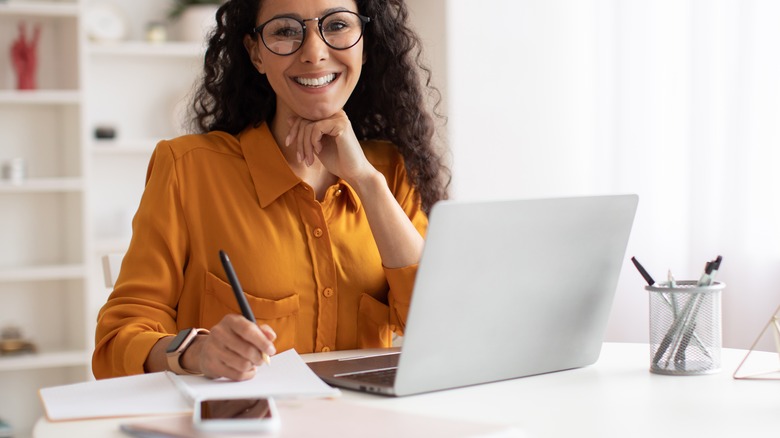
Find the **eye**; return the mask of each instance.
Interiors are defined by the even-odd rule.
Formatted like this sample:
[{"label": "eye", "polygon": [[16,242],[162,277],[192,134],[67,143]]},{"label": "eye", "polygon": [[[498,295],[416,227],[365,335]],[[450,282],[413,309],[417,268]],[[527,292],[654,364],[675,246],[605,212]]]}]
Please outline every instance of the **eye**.
[{"label": "eye", "polygon": [[293,38],[297,37],[301,35],[301,30],[291,27],[280,27],[272,31],[271,35],[275,37],[286,38]]},{"label": "eye", "polygon": [[268,38],[279,39],[298,39],[301,37],[303,30],[301,26],[297,21],[287,18],[279,18],[269,22],[265,27],[263,31],[264,36]]},{"label": "eye", "polygon": [[323,30],[329,32],[338,32],[346,30],[350,27],[350,24],[342,20],[333,20],[328,22],[323,25]]},{"label": "eye", "polygon": [[345,33],[357,31],[362,27],[358,15],[348,12],[336,12],[326,17],[322,24],[322,28],[323,32],[335,34],[336,33]]}]

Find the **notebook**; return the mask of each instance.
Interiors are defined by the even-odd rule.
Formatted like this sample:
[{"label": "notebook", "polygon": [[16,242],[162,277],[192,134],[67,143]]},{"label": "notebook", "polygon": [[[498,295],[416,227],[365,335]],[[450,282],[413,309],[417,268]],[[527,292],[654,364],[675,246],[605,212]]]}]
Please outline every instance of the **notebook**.
[{"label": "notebook", "polygon": [[321,379],[334,386],[388,395],[400,396],[472,385],[577,368],[593,364],[598,358],[638,201],[636,194],[567,198],[490,201],[440,201],[431,210],[428,232],[416,279],[401,352],[308,363]]}]

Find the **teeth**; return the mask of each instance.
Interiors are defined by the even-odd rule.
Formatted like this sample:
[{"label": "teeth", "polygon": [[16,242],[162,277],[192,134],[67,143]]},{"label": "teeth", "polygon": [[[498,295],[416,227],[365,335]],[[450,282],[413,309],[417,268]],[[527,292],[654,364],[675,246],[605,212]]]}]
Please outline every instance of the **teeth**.
[{"label": "teeth", "polygon": [[332,73],[319,78],[295,78],[295,81],[300,84],[309,87],[321,87],[328,84],[334,80],[336,76],[336,73]]}]

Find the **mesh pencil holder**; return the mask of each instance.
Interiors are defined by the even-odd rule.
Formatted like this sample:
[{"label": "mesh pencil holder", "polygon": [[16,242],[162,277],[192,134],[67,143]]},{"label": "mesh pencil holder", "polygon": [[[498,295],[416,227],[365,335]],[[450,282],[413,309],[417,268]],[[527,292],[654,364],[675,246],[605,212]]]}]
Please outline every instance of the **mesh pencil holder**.
[{"label": "mesh pencil holder", "polygon": [[721,363],[722,334],[721,329],[721,292],[726,287],[724,283],[716,282],[708,286],[697,286],[697,281],[677,281],[675,287],[669,287],[667,283],[644,287],[649,292],[650,330],[649,336],[651,365],[650,371],[657,374],[678,375],[691,375],[712,374],[720,371]]}]

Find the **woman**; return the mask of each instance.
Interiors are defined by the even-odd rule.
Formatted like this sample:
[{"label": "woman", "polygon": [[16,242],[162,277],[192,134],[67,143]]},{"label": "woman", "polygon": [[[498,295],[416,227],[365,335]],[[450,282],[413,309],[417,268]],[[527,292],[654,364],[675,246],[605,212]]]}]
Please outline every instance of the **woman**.
[{"label": "woman", "polygon": [[[294,347],[299,353],[390,346],[392,331],[402,334],[431,205],[446,196],[446,168],[432,146],[433,122],[426,109],[418,75],[419,40],[406,24],[407,10],[402,0],[230,0],[220,7],[205,59],[205,74],[194,99],[196,134],[160,142],[150,160],[145,191],[133,224],[134,234],[113,292],[99,315],[92,369],[97,378],[166,370],[239,380],[251,378],[265,356]],[[220,263],[219,250],[229,254],[258,324],[243,318]]]}]

